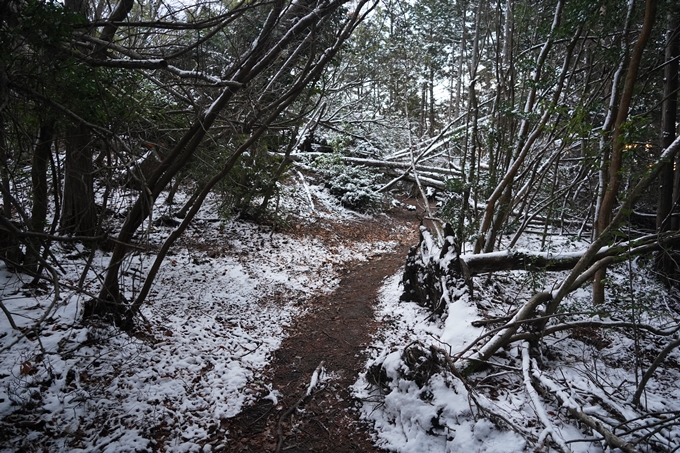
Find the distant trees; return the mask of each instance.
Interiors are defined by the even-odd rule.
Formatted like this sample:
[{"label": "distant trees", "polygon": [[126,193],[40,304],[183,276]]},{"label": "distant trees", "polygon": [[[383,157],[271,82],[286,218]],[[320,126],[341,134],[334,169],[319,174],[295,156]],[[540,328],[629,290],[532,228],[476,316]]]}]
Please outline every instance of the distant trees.
[{"label": "distant trees", "polygon": [[[381,121],[409,125],[410,139],[403,138],[396,149],[374,148],[375,154],[405,165],[411,159],[405,150],[411,147],[418,166],[445,167],[460,175],[446,178],[420,170],[412,172],[446,185],[441,215],[454,224],[457,236],[479,253],[514,247],[526,231],[541,232],[543,247],[552,231],[596,238],[609,224],[624,197],[676,136],[677,88],[673,84],[678,72],[676,51],[677,7],[668,1],[645,3],[619,0],[552,2],[451,0],[410,3],[394,1],[382,4],[350,41],[354,52],[346,58],[362,69],[368,62],[379,70],[358,69],[352,73],[356,100],[362,99],[363,113],[354,110],[354,118],[372,118],[363,122],[364,133],[351,136],[356,145],[369,138]],[[660,229],[669,227],[679,191],[677,167],[669,163],[662,173],[662,187],[657,198],[656,189],[647,188],[633,219],[657,216]],[[602,302],[603,269],[595,279],[595,303]]]}]

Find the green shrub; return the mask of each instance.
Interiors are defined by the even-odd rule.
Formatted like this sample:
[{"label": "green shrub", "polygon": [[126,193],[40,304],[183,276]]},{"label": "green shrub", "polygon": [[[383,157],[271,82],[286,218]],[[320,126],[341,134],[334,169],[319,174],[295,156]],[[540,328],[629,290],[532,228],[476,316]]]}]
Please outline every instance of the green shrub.
[{"label": "green shrub", "polygon": [[365,212],[379,210],[383,201],[383,195],[377,192],[378,186],[376,181],[380,177],[363,166],[349,166],[344,164],[339,154],[334,153],[318,157],[311,163],[311,167],[323,176],[325,185],[333,196],[340,200],[343,206],[359,212]]}]

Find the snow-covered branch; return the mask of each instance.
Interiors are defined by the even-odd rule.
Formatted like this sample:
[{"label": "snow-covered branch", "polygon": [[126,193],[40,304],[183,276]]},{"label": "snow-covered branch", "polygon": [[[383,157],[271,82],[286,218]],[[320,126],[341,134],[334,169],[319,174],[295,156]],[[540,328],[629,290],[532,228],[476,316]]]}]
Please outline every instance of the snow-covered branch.
[{"label": "snow-covered branch", "polygon": [[545,428],[539,437],[538,448],[541,448],[547,436],[550,435],[557,445],[559,450],[563,453],[571,452],[569,448],[565,443],[563,438],[558,434],[548,416],[538,394],[533,386],[530,371],[530,365],[529,342],[523,342],[522,347],[522,366],[525,388],[533,405],[534,411]]},{"label": "snow-covered branch", "polygon": [[557,397],[563,407],[567,408],[570,414],[589,427],[602,435],[609,446],[613,448],[618,448],[627,453],[642,453],[630,443],[613,434],[611,430],[606,427],[601,423],[583,412],[579,404],[574,401],[565,391],[548,377],[540,371],[535,361],[532,362],[532,373],[533,377]]}]

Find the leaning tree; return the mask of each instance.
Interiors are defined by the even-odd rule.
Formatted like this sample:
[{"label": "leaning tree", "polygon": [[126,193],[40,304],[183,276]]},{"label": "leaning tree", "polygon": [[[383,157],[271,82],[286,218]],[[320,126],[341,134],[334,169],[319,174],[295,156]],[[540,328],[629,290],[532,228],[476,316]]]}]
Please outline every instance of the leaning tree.
[{"label": "leaning tree", "polygon": [[[345,41],[373,7],[365,0],[195,2],[190,4],[122,0],[112,5],[107,2],[19,0],[3,4],[0,39],[6,51],[0,59],[2,156],[2,235],[9,246],[3,248],[3,260],[38,276],[47,268],[58,286],[59,282],[50,248],[53,241],[81,241],[90,248],[89,257],[99,245],[113,250],[99,290],[85,305],[85,318],[96,314],[126,326],[142,305],[166,252],[188,225],[210,192],[235,172],[256,164],[253,156],[264,156],[269,147],[283,147],[296,139],[296,132],[323,95],[322,73],[336,58]],[[196,175],[195,191],[180,211],[184,219],[165,240],[139,294],[125,285],[124,264],[134,246],[140,226],[152,221],[153,205],[164,190],[176,188],[183,178]],[[111,195],[121,183],[137,193],[130,206],[111,206]],[[271,198],[272,182],[286,166],[273,160],[261,185],[265,200]],[[111,209],[128,209],[120,230],[114,230],[107,221]],[[48,193],[48,174],[52,174],[53,194]],[[51,195],[54,219],[47,219]],[[253,197],[243,197],[239,205],[253,203]],[[24,175],[27,164],[31,168],[29,185]],[[252,210],[260,213],[265,205]]]}]

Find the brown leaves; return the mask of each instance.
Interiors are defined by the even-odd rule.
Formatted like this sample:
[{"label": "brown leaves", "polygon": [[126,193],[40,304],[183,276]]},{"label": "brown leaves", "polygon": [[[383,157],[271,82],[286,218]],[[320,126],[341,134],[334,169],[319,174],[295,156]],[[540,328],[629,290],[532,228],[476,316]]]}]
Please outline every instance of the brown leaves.
[{"label": "brown leaves", "polygon": [[35,371],[35,369],[30,361],[24,361],[20,366],[20,374],[24,376],[33,374]]}]

